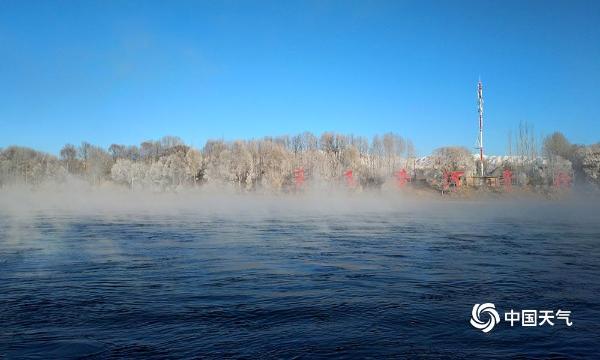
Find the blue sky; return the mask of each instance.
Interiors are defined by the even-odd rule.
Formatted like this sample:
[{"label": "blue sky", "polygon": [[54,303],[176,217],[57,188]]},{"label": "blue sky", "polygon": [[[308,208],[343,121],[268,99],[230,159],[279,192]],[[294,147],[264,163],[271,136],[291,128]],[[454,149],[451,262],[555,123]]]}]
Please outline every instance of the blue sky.
[{"label": "blue sky", "polygon": [[165,135],[175,135],[196,146],[202,146],[207,138],[249,138],[311,131],[317,134],[325,130],[369,136],[390,130],[412,139],[421,155],[446,144],[474,147],[477,134],[476,81],[482,77],[486,102],[486,145],[490,154],[505,152],[508,132],[522,121],[531,122],[540,136],[559,129],[576,144],[600,142],[600,1],[198,1],[0,1],[0,147],[17,144],[57,153],[63,144],[87,141],[104,146],[114,143],[136,144]]}]

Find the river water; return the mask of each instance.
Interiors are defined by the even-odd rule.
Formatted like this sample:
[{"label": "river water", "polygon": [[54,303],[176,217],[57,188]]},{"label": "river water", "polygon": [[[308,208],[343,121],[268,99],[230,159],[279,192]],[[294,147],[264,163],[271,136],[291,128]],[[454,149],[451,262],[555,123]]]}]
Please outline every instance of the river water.
[{"label": "river water", "polygon": [[[485,204],[474,202],[448,202],[437,205],[378,210],[326,211],[263,211],[258,215],[244,211],[93,212],[45,211],[28,214],[1,213],[0,222],[0,354],[10,358],[132,357],[147,358],[203,357],[208,358],[402,358],[595,357],[600,349],[600,225],[597,205],[562,204],[558,202]],[[504,313],[512,309],[571,310],[572,327],[555,318],[553,326],[526,327],[504,321]],[[488,334],[474,328],[469,322],[474,304],[493,302],[502,319]]]}]

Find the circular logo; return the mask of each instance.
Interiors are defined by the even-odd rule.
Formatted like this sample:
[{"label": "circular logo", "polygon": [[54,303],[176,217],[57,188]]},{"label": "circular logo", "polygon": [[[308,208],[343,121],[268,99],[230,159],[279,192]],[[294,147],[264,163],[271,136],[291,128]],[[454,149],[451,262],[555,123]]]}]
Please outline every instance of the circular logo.
[{"label": "circular logo", "polygon": [[[495,325],[500,322],[500,318],[498,313],[495,309],[495,305],[491,303],[485,303],[483,304],[474,304],[472,311],[472,316],[470,322],[472,326],[486,333],[492,330]],[[487,321],[482,321],[482,315],[487,315]]]}]

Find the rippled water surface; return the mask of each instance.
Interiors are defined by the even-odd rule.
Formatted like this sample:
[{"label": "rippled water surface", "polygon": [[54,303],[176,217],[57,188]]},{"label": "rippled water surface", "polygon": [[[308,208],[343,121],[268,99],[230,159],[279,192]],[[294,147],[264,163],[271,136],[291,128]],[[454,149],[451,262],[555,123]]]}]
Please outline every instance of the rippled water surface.
[{"label": "rippled water surface", "polygon": [[[600,215],[593,209],[562,208],[555,204],[520,208],[458,203],[418,210],[323,212],[315,214],[310,211],[264,213],[260,216],[248,216],[243,213],[175,212],[159,214],[75,214],[42,212],[25,218],[8,214],[0,216],[0,354],[8,358],[129,357],[237,357],[284,358],[373,357],[472,358],[517,356],[530,357],[595,357],[600,349]],[[493,302],[501,314],[510,309],[571,309],[572,328],[557,321],[557,325],[531,328],[500,323],[487,335],[468,324],[474,303]]]}]

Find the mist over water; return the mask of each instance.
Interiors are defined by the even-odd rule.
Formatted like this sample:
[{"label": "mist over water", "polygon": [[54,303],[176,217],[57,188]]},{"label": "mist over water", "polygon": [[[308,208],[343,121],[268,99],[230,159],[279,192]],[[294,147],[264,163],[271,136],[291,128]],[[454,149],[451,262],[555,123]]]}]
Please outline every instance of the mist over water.
[{"label": "mist over water", "polygon": [[[391,357],[476,358],[512,356],[535,357],[559,356],[588,357],[599,350],[600,311],[599,210],[598,199],[573,197],[560,201],[527,199],[459,201],[434,198],[421,199],[396,193],[353,193],[325,191],[291,195],[224,194],[218,191],[154,193],[72,187],[52,189],[0,191],[0,312],[3,326],[0,332],[0,356],[37,358],[90,356],[95,357],[285,357]],[[494,302],[499,311],[530,309],[571,309],[573,326],[527,328],[501,323],[487,335],[468,324],[474,303]]]}]

